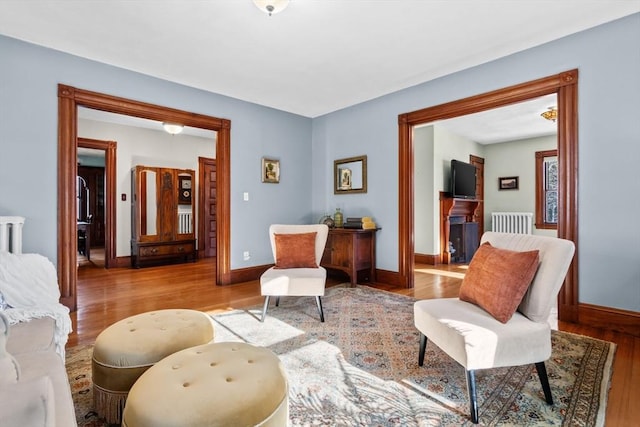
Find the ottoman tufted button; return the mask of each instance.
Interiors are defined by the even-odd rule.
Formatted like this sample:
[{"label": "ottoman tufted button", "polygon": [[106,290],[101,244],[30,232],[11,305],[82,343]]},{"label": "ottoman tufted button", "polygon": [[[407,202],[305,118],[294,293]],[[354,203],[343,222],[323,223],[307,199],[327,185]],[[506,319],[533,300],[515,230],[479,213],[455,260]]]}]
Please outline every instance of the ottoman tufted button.
[{"label": "ottoman tufted button", "polygon": [[[243,426],[286,426],[288,422],[288,388],[285,374],[279,359],[271,350],[244,343],[211,343],[180,351],[169,356],[157,363],[143,374],[132,387],[123,413],[122,427],[158,427]],[[175,365],[182,368],[178,371],[174,370]]]},{"label": "ottoman tufted button", "polygon": [[193,310],[158,310],[129,317],[113,324],[100,333],[94,345],[92,361],[92,373],[94,400],[94,408],[100,418],[111,424],[119,424],[126,399],[132,385],[147,369],[163,358],[181,350],[213,341],[214,333],[212,319],[205,313]]}]

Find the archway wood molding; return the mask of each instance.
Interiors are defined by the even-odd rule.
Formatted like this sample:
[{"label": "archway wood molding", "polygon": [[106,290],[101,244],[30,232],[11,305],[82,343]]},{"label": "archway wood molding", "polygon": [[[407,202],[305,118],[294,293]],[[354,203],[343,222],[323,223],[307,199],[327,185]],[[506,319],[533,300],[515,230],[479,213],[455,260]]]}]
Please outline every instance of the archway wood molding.
[{"label": "archway wood molding", "polygon": [[576,253],[558,298],[559,320],[578,322],[578,132],[578,111],[577,106],[578,86],[578,70],[575,69],[547,77],[447,103],[398,115],[399,134],[399,284],[411,289],[414,285],[414,162],[413,127],[419,125],[479,112],[520,102],[550,94],[556,94],[558,113],[557,126],[558,132],[559,202],[558,237],[574,241],[576,248]]},{"label": "archway wood molding", "polygon": [[77,238],[75,189],[77,158],[77,110],[80,106],[103,111],[159,121],[175,122],[187,126],[216,131],[217,191],[217,255],[216,284],[222,285],[231,283],[230,257],[230,225],[228,219],[230,215],[230,120],[218,118],[80,89],[65,85],[59,83],[58,88],[58,237],[57,251],[58,259],[58,276],[61,295],[61,302],[72,310],[77,310],[76,242]]}]

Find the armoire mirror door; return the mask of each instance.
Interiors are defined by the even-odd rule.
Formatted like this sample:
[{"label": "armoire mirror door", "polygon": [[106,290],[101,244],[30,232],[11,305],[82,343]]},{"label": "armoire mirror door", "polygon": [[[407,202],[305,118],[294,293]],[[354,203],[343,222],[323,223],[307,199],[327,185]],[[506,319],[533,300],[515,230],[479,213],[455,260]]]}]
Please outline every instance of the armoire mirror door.
[{"label": "armoire mirror door", "polygon": [[153,240],[157,235],[157,174],[155,170],[147,169],[140,171],[139,188],[137,195],[140,199],[140,213],[139,218],[134,218],[134,223],[139,221],[141,240],[143,235],[148,239],[147,241]]}]

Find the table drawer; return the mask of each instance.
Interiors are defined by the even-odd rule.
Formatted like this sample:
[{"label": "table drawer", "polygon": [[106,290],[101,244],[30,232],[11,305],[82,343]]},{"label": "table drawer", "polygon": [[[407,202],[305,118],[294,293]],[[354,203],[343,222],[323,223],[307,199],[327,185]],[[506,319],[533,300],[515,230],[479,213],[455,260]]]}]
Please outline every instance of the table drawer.
[{"label": "table drawer", "polygon": [[188,254],[194,252],[194,245],[191,243],[185,243],[183,244],[159,245],[143,246],[139,248],[139,255],[143,257],[152,256],[177,255],[182,254]]}]

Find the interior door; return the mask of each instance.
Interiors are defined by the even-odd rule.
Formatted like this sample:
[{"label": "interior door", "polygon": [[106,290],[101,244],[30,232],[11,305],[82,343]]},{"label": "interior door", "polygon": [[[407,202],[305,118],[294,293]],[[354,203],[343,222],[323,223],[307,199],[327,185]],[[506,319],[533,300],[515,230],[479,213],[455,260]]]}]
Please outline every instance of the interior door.
[{"label": "interior door", "polygon": [[217,179],[216,160],[214,159],[200,157],[199,161],[201,193],[200,213],[202,220],[199,224],[202,224],[199,242],[199,251],[206,257],[217,257],[217,237],[216,233],[217,227],[217,219],[216,215],[217,209]]}]

